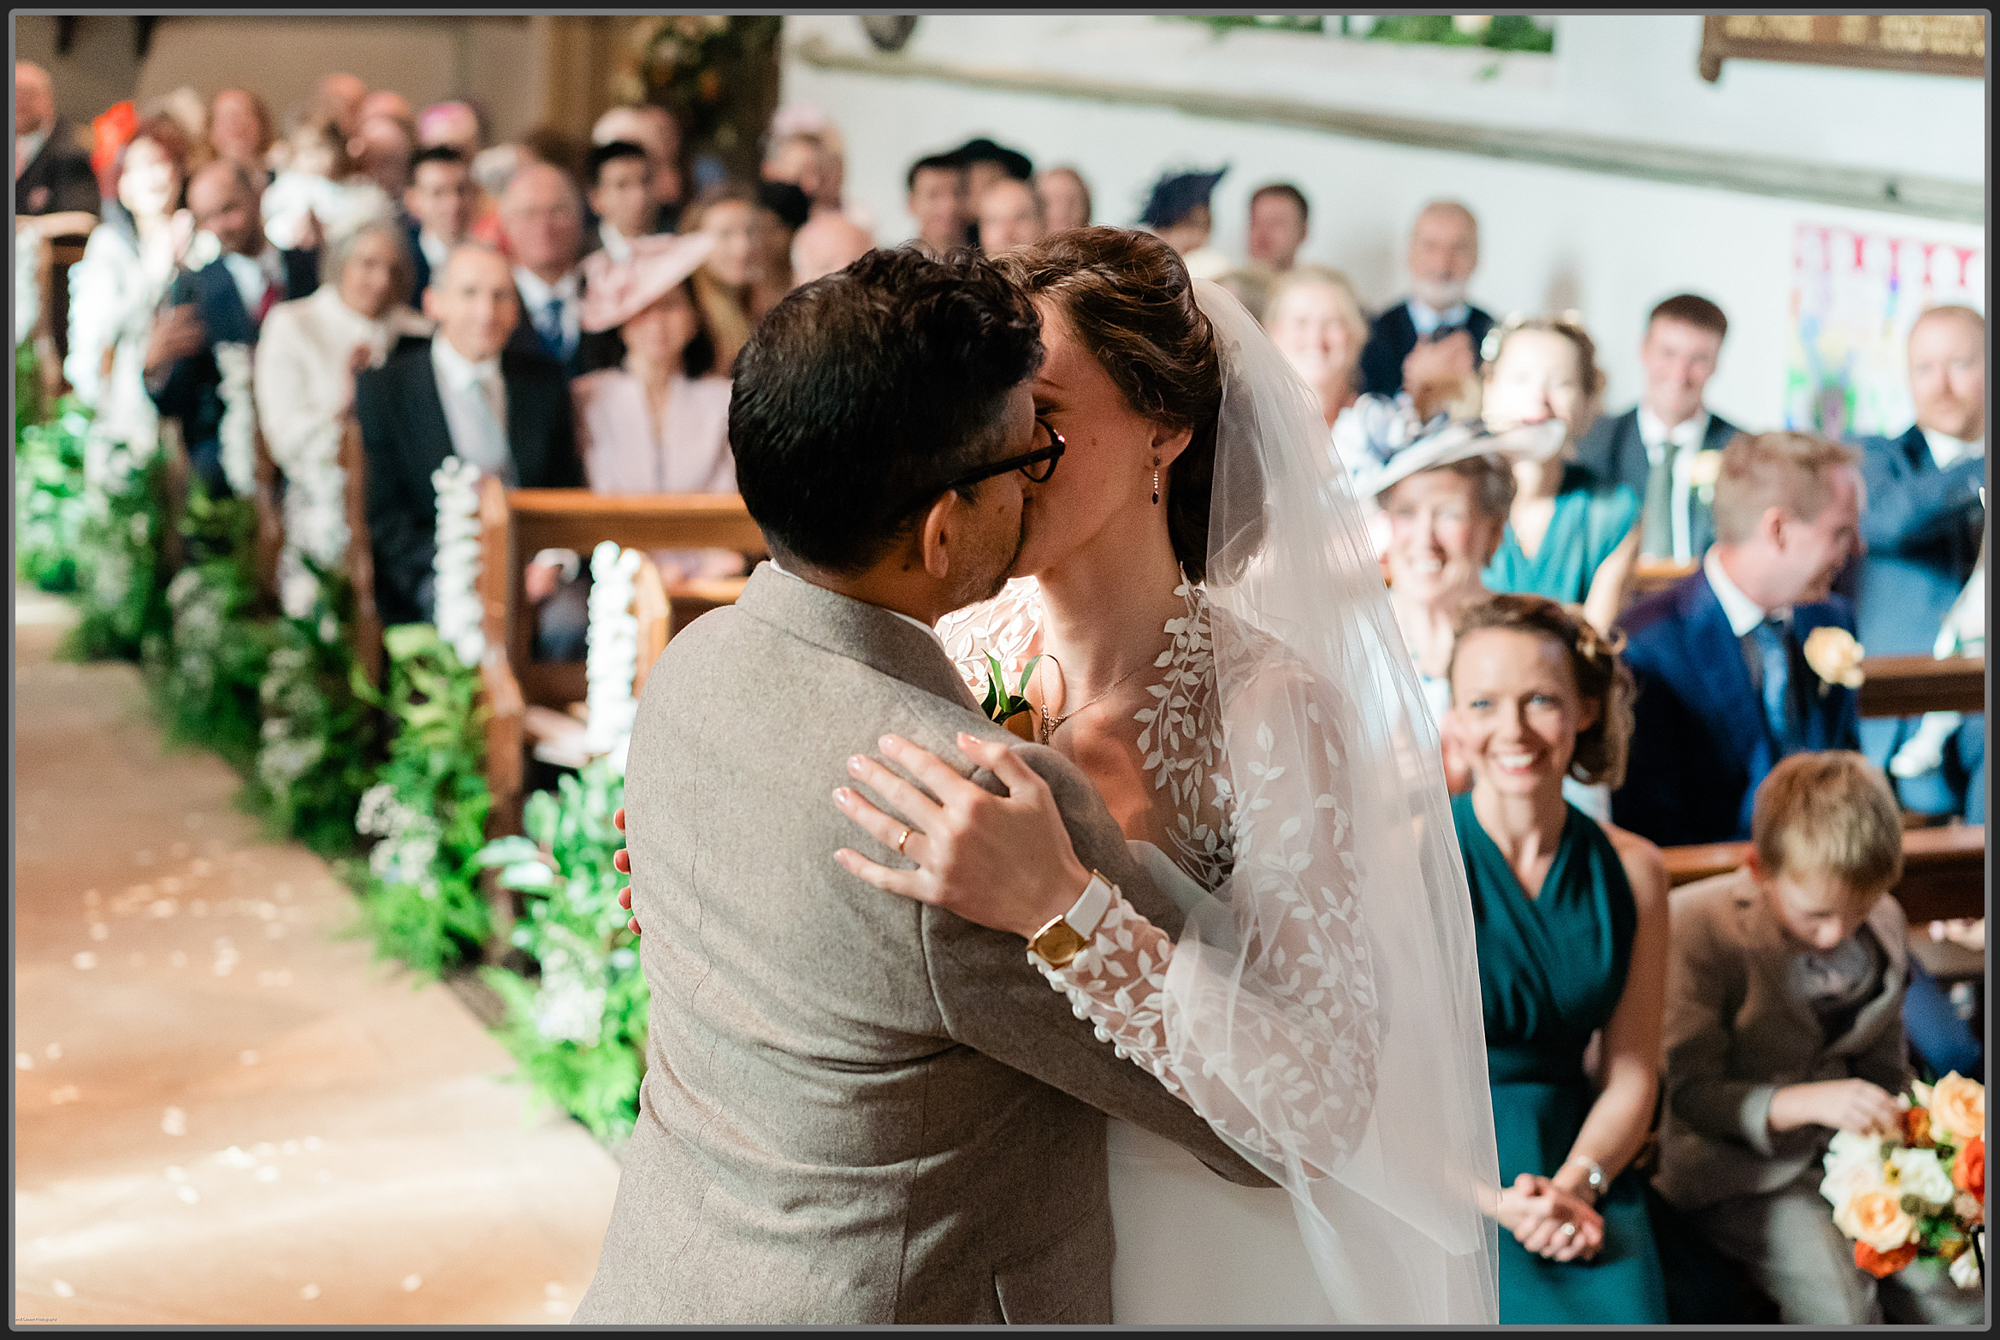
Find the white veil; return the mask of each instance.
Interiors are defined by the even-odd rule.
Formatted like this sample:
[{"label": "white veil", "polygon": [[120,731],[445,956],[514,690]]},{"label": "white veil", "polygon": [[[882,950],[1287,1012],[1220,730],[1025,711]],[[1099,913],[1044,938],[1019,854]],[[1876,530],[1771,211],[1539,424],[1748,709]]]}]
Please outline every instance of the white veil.
[{"label": "white veil", "polygon": [[[1305,1241],[1331,1306],[1343,1323],[1497,1324],[1497,1226],[1482,1209],[1497,1197],[1498,1172],[1470,900],[1443,782],[1440,749],[1345,470],[1334,454],[1317,400],[1241,304],[1213,282],[1196,281],[1197,302],[1213,326],[1225,380],[1215,457],[1206,582],[1219,712],[1234,786],[1233,875],[1216,894],[1233,912],[1234,934],[1211,918],[1190,917],[1167,971],[1164,1017],[1170,1059],[1193,1104],[1243,1156],[1290,1191]],[[1261,1043],[1276,1013],[1346,1040],[1302,1048],[1303,1069]],[[1328,1118],[1326,1097],[1365,1088],[1372,1076],[1372,1108]],[[1317,925],[1330,952],[1300,955],[1294,928]],[[1255,1129],[1233,1134],[1247,1112]]]}]

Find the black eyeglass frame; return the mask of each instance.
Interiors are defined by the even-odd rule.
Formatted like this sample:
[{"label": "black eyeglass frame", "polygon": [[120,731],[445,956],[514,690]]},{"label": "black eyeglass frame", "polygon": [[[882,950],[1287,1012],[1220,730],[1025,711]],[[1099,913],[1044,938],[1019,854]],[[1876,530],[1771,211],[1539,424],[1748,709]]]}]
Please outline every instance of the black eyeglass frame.
[{"label": "black eyeglass frame", "polygon": [[[1023,454],[992,463],[956,478],[938,487],[930,496],[934,497],[966,488],[983,481],[1019,469],[1034,483],[1046,482],[1053,474],[1057,464],[1066,450],[1066,439],[1044,419],[1037,415],[1035,423],[1049,434],[1051,441],[1049,445]],[[1044,461],[1048,462],[1048,468],[1038,476],[1031,468]]]}]

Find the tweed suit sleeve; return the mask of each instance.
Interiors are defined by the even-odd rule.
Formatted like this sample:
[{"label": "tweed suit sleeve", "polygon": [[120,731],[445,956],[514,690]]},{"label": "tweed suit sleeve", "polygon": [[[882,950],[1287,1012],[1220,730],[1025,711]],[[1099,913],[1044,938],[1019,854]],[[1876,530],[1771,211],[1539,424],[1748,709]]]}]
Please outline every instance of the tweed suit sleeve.
[{"label": "tweed suit sleeve", "polygon": [[1666,1100],[1677,1117],[1694,1130],[1712,1139],[1745,1144],[1763,1157],[1773,1157],[1767,1116],[1777,1085],[1732,1079],[1727,1072],[1732,1017],[1743,1002],[1746,966],[1739,949],[1729,944],[1714,925],[1712,904],[1699,899],[1675,899],[1670,908],[1671,957],[1664,1025]]},{"label": "tweed suit sleeve", "polygon": [[[1184,1147],[1224,1178],[1244,1185],[1271,1185],[1220,1140],[1207,1121],[1155,1079],[1096,1039],[1095,1026],[1031,968],[1020,937],[982,928],[940,909],[924,906],[922,930],[933,991],[950,1036],[1107,1114],[1146,1128]],[[1177,933],[1182,915],[1129,854],[1123,834],[1085,777],[1053,750],[1027,745],[1018,754],[1050,784],[1079,860],[1117,886],[1127,901],[1158,925]],[[995,791],[1000,784],[982,769],[973,779]]]}]

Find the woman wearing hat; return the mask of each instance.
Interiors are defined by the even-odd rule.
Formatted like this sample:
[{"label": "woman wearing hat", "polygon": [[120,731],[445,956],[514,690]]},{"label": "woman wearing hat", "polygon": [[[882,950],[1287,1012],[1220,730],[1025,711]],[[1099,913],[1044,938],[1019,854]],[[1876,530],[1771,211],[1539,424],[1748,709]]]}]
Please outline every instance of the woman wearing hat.
[{"label": "woman wearing hat", "polygon": [[[726,439],[731,382],[716,372],[716,343],[694,294],[692,278],[715,248],[714,238],[702,233],[634,238],[632,259],[618,264],[601,251],[585,258],[586,283],[581,325],[586,334],[617,329],[626,351],[622,365],[586,374],[571,382],[579,447],[590,487],[597,493],[733,493],[736,489],[734,462]],[[741,570],[742,556],[726,550],[661,551],[653,556],[666,580],[729,575]]]}]

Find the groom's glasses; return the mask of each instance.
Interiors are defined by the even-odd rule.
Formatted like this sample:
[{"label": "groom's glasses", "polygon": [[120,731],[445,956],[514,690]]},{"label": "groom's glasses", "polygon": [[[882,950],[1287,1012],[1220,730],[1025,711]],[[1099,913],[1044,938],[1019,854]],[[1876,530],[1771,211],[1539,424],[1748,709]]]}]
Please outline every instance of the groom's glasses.
[{"label": "groom's glasses", "polygon": [[1038,417],[1035,421],[1037,441],[1046,435],[1047,443],[1029,452],[989,464],[946,483],[937,490],[937,495],[966,488],[990,478],[1019,469],[1031,482],[1044,482],[1050,478],[1066,448],[1066,440],[1044,420]]}]

